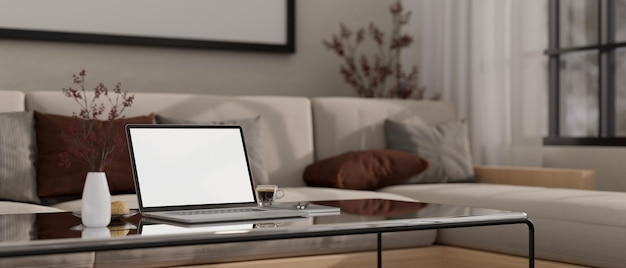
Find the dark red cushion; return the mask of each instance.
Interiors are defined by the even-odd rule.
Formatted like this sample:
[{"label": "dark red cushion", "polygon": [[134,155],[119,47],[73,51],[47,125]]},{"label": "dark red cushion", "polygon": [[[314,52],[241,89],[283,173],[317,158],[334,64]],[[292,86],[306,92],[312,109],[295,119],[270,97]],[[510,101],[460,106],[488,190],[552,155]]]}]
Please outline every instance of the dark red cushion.
[{"label": "dark red cushion", "polygon": [[[62,135],[63,130],[70,128],[78,118],[42,113],[35,111],[35,125],[38,151],[37,176],[37,192],[39,197],[81,196],[87,172],[91,171],[86,163],[73,158],[69,168],[62,166],[59,157],[71,145]],[[105,169],[111,193],[131,193],[135,191],[127,142],[125,136],[125,124],[154,124],[154,114],[149,115],[115,120],[112,130],[115,135],[122,135],[124,145],[112,152],[110,159],[110,163]],[[104,129],[104,124],[98,124],[97,127]]]},{"label": "dark red cushion", "polygon": [[304,174],[304,181],[310,186],[360,190],[375,190],[383,187],[400,183],[405,180],[422,172],[428,168],[428,162],[414,154],[398,150],[388,149],[349,152],[313,163],[306,168]]}]

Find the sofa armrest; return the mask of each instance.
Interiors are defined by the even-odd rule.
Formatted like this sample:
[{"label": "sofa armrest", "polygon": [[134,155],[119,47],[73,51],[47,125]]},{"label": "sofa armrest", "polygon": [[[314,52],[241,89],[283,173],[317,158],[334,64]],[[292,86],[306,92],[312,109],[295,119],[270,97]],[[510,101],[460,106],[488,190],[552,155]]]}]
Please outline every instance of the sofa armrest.
[{"label": "sofa armrest", "polygon": [[474,166],[476,183],[488,183],[517,185],[536,186],[558,188],[584,189],[591,190],[595,190],[595,173],[593,170],[577,169],[564,169],[554,168],[532,167],[493,166]]}]

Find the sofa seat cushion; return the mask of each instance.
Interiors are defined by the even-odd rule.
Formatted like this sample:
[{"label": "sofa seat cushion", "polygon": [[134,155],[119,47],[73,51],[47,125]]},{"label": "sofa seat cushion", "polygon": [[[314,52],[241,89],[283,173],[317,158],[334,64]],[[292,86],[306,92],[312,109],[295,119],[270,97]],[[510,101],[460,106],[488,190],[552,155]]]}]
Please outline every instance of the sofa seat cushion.
[{"label": "sofa seat cushion", "polygon": [[[380,190],[389,193],[399,194],[426,202],[453,204],[475,207],[527,212],[535,227],[536,256],[540,258],[600,267],[617,267],[626,263],[626,257],[623,253],[626,248],[626,193],[602,191],[567,189],[475,183],[460,183],[458,184],[430,184],[391,186]],[[438,243],[520,255],[527,255],[527,243],[528,229],[522,225],[514,226],[498,226],[475,228],[439,230]]]},{"label": "sofa seat cushion", "polygon": [[585,190],[552,188],[525,186],[473,183],[454,183],[446,184],[407,185],[392,186],[381,189],[382,192],[397,194],[425,202],[464,205],[478,207],[527,212],[531,217],[538,217],[589,223],[626,227],[626,202],[626,193],[616,192]]},{"label": "sofa seat cushion", "polygon": [[32,204],[18,202],[6,201],[0,201],[0,215],[5,214],[13,214],[36,213],[44,213],[59,212],[63,212],[63,210],[47,206]]}]

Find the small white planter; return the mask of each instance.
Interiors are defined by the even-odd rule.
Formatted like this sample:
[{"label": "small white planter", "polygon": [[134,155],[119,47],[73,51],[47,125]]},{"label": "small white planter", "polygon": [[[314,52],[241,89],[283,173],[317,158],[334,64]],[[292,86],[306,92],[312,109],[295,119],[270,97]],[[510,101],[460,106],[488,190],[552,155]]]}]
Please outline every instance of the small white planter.
[{"label": "small white planter", "polygon": [[109,225],[111,218],[111,205],[110,194],[106,174],[103,172],[89,172],[86,178],[82,196],[82,200],[81,217],[83,225],[87,227],[105,227]]}]

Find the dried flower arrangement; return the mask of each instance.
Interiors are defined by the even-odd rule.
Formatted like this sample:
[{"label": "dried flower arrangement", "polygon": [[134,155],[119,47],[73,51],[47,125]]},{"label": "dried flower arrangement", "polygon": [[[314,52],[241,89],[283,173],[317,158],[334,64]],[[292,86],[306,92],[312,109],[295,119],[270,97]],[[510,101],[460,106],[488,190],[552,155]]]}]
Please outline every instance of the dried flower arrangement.
[{"label": "dried flower arrangement", "polygon": [[[401,28],[409,22],[411,14],[410,10],[405,12],[400,0],[389,7],[392,18],[392,30],[388,42],[385,38],[385,34],[375,25],[371,22],[367,31],[363,28],[358,29],[355,33],[342,23],[340,25],[340,33],[332,35],[332,41],[323,40],[323,44],[344,60],[339,70],[345,81],[356,89],[359,96],[364,97],[377,97],[411,99],[426,99],[426,89],[419,84],[419,71],[417,65],[413,65],[409,73],[405,72],[401,60],[401,50],[411,46],[414,37],[402,33]],[[358,48],[368,37],[375,42],[378,51],[371,57],[358,53]],[[430,99],[439,99],[439,94],[434,94]]]},{"label": "dried flower arrangement", "polygon": [[[59,155],[60,159],[60,165],[66,167],[71,167],[71,157],[75,157],[79,160],[85,162],[89,167],[91,171],[98,171],[102,172],[110,161],[110,154],[120,147],[125,145],[123,133],[113,133],[112,129],[116,119],[126,118],[123,114],[126,108],[132,107],[134,99],[134,95],[128,95],[128,91],[123,91],[121,87],[121,83],[117,83],[113,89],[109,90],[103,83],[99,83],[93,90],[93,96],[88,96],[85,89],[86,70],[82,70],[78,75],[73,74],[73,84],[77,85],[79,89],[70,87],[62,89],[63,94],[67,97],[72,99],[81,107],[78,113],[74,112],[73,117],[81,120],[77,120],[69,128],[63,131],[62,135],[64,139],[73,145],[64,152]],[[101,116],[106,112],[107,120],[100,120]]]}]

